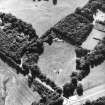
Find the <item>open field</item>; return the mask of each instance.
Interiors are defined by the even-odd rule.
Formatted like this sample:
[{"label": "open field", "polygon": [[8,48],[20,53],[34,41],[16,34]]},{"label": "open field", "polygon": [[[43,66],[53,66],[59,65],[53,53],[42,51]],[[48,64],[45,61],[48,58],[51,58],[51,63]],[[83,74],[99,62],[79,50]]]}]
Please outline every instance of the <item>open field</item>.
[{"label": "open field", "polygon": [[[66,43],[60,42],[56,42],[51,45],[53,46],[47,46],[45,47],[45,51],[43,55],[41,56],[39,61],[39,65],[43,73],[44,73],[50,78],[58,84],[58,86],[62,86],[65,82],[70,81],[70,75],[73,70],[75,70],[76,63],[75,62],[76,55],[75,54],[75,47]],[[57,73],[58,71],[59,73],[59,74]]]},{"label": "open field", "polygon": [[53,6],[51,1],[53,0],[50,0],[50,2],[45,2],[41,1],[40,3],[35,3],[31,1],[33,0],[5,0],[4,2],[4,0],[0,2],[0,11],[9,12],[18,17],[19,18],[23,19],[23,20],[32,24],[36,30],[39,36],[40,35],[41,35],[57,22],[61,19],[67,15],[71,13],[75,10],[75,8],[79,6],[80,7],[84,6],[87,2],[89,0],[72,0],[74,1],[70,0],[58,0],[58,4],[57,6]]},{"label": "open field", "polygon": [[[0,94],[2,90],[1,89],[3,88],[1,88],[3,85],[3,81],[7,80],[8,79],[9,79],[7,83],[5,84],[4,85],[6,89],[6,95],[7,93],[5,100],[5,105],[15,105],[13,104],[18,105],[29,105],[36,99],[37,102],[40,98],[39,95],[35,92],[33,93],[32,91],[28,86],[27,80],[21,75],[17,75],[13,69],[8,66],[8,65],[4,63],[0,60]],[[2,104],[1,104],[2,102],[3,104],[4,100],[0,100],[0,105],[4,105]],[[3,96],[1,95],[0,95],[1,97]]]}]

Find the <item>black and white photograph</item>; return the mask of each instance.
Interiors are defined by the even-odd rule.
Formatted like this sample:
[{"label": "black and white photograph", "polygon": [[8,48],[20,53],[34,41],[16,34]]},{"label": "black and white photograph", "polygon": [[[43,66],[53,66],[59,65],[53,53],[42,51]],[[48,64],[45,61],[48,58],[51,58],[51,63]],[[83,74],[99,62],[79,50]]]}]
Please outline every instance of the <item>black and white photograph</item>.
[{"label": "black and white photograph", "polygon": [[105,105],[105,0],[0,0],[0,105]]}]

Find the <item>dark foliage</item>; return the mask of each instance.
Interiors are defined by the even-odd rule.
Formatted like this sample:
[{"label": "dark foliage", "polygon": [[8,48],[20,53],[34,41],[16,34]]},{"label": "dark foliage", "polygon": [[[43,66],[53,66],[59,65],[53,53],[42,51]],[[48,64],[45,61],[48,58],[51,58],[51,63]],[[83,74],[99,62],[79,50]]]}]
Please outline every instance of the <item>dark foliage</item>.
[{"label": "dark foliage", "polygon": [[[38,38],[35,31],[32,26],[32,25],[26,23],[21,20],[16,18],[16,17],[11,15],[11,14],[0,13],[0,17],[2,21],[4,27],[1,31],[0,29],[0,42],[1,46],[0,47],[0,58],[10,66],[15,69],[16,69],[17,73],[20,73],[24,75],[25,77],[27,74],[28,78],[28,83],[29,87],[35,86],[33,87],[35,88],[36,86],[36,89],[43,99],[42,101],[41,99],[41,103],[43,103],[45,99],[43,98],[45,94],[46,97],[50,97],[53,101],[60,97],[60,96],[62,93],[62,89],[56,86],[56,84],[48,78],[42,73],[41,73],[40,69],[37,65],[39,58],[39,57],[43,52],[44,51],[43,40],[41,39],[36,39]],[[36,77],[40,79],[41,81],[46,83],[46,85],[49,85],[52,89],[56,90],[54,93],[49,90],[48,88],[44,88],[44,86],[40,84],[35,85],[34,82],[34,81],[36,78]],[[22,69],[19,65],[21,64],[21,58],[25,56],[26,58],[22,65]],[[52,39],[50,36],[50,41],[49,39],[48,43],[51,44]],[[59,101],[58,104],[60,103]],[[52,93],[52,97],[51,95]]]},{"label": "dark foliage", "polygon": [[92,105],[91,101],[89,100],[88,99],[85,103],[85,105]]},{"label": "dark foliage", "polygon": [[83,17],[79,15],[75,14],[71,14],[69,15],[65,18],[56,24],[51,30],[55,33],[56,37],[57,37],[66,41],[74,45],[81,45],[82,43],[83,42],[84,42],[91,31],[93,27],[94,26],[87,21],[89,20],[87,20]]},{"label": "dark foliage", "polygon": [[[63,100],[59,93],[58,93],[55,91],[53,91],[49,89],[41,83],[36,80],[34,80],[33,83],[32,87],[33,85],[33,89],[34,87],[36,92],[37,91],[40,95],[42,98],[39,102],[38,105],[42,105],[40,104],[46,105],[44,104],[48,103],[48,105],[63,105],[60,103],[63,103]],[[34,103],[32,104],[34,105]]]},{"label": "dark foliage", "polygon": [[100,96],[97,100],[93,101],[91,101],[87,100],[84,105],[105,105],[105,96],[101,97]]},{"label": "dark foliage", "polygon": [[78,73],[74,71],[73,71],[70,76],[71,78],[79,76],[78,75]]},{"label": "dark foliage", "polygon": [[62,89],[58,87],[55,91],[60,94],[62,94],[63,90]]},{"label": "dark foliage", "polygon": [[68,97],[73,96],[75,88],[74,84],[70,83],[66,83],[63,87],[63,96],[67,98],[70,98]]},{"label": "dark foliage", "polygon": [[77,81],[78,83],[77,78],[76,76],[71,78],[71,82],[76,88],[77,86]]},{"label": "dark foliage", "polygon": [[52,0],[54,5],[58,4],[57,3],[57,0]]},{"label": "dark foliage", "polygon": [[[32,25],[22,21],[21,19],[17,19],[14,15],[13,17],[12,14],[10,14],[0,13],[0,17],[3,23],[4,24],[11,23],[11,26],[10,24],[9,29],[13,29],[19,32],[20,33],[24,33],[24,35],[29,35],[29,39],[37,38],[36,39],[39,37],[36,35],[36,32],[32,26]],[[6,31],[6,30],[5,29],[5,31]]]},{"label": "dark foliage", "polygon": [[63,100],[64,99],[60,98],[59,99],[50,103],[49,105],[63,105]]},{"label": "dark foliage", "polygon": [[[102,6],[104,10],[104,8],[105,2],[101,0],[102,1],[94,0],[93,1],[89,1],[83,8],[79,8],[79,6],[75,11],[75,12],[67,16],[61,20],[47,31],[47,32],[40,38],[45,39],[49,38],[50,41],[50,37],[47,37],[51,35],[51,36],[57,37],[64,40],[65,41],[70,43],[74,45],[81,45],[86,39],[90,33],[92,31],[93,27],[92,23],[94,19],[93,20],[93,15],[95,15],[96,14],[98,9],[101,10],[102,10]],[[52,31],[54,34],[52,35]]]},{"label": "dark foliage", "polygon": [[81,47],[76,47],[75,51],[76,53],[76,57],[80,58],[81,57],[86,55],[91,51],[86,49],[85,49]]},{"label": "dark foliage", "polygon": [[76,91],[79,96],[82,96],[83,94],[83,87],[81,83],[80,82],[77,86]]},{"label": "dark foliage", "polygon": [[104,54],[105,56],[105,38],[103,38],[103,40],[98,43],[94,50],[93,50],[89,53],[83,57],[79,58],[81,59],[76,60],[76,69],[79,70],[80,70],[79,79],[80,80],[87,76],[89,74],[90,70],[90,68],[92,68],[99,65],[104,62],[105,58]]},{"label": "dark foliage", "polygon": [[9,57],[4,53],[5,52],[0,51],[0,58],[11,67],[15,69],[17,72],[18,73],[22,73],[22,69]]}]

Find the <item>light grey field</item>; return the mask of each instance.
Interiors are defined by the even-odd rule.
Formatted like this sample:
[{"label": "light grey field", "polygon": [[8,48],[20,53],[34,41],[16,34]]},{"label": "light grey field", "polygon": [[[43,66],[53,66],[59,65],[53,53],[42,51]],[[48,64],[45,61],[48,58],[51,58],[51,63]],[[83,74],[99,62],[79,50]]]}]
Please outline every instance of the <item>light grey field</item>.
[{"label": "light grey field", "polygon": [[[58,0],[58,4],[57,6],[53,6],[51,0],[48,3],[43,1],[39,3],[38,2],[36,3],[32,2],[32,0],[0,0],[0,11],[6,12],[6,13],[10,12],[11,13],[17,17],[24,20],[25,21],[31,23],[36,30],[37,34],[40,36],[47,30],[51,27],[58,21],[74,11],[76,7],[80,6],[80,7],[86,4],[88,0]],[[75,52],[75,47],[71,45],[64,42],[56,42],[52,44],[52,46],[45,45],[45,49],[44,53],[40,58],[39,63],[38,63],[40,67],[42,72],[45,74],[59,86],[61,86],[66,82],[70,81],[70,76],[71,72],[75,70],[75,57],[76,59]],[[20,75],[18,76],[17,77],[15,72],[15,74],[10,72],[10,71],[14,71],[13,69],[9,67],[1,61],[0,62],[0,76],[1,78],[4,74],[4,78],[9,76],[9,78],[11,78],[6,86],[7,90],[8,90],[8,94],[6,98],[6,100],[7,100],[5,105],[28,105],[37,97],[36,93],[32,93],[31,88],[30,90],[27,86],[27,82],[24,77]],[[104,63],[99,66],[91,70],[91,72],[88,77],[87,77],[83,80],[84,88],[85,89],[91,88],[97,85],[99,85],[105,83],[105,63]],[[90,42],[92,44],[96,43],[95,44],[98,42],[91,40],[91,36],[89,36],[90,39],[87,39],[85,44],[84,47],[88,46],[89,49]],[[18,82],[12,83],[10,82],[13,82],[14,75],[16,76],[15,81],[19,81]],[[60,71],[59,75],[55,72]],[[18,83],[20,87],[18,89],[17,83]]]}]

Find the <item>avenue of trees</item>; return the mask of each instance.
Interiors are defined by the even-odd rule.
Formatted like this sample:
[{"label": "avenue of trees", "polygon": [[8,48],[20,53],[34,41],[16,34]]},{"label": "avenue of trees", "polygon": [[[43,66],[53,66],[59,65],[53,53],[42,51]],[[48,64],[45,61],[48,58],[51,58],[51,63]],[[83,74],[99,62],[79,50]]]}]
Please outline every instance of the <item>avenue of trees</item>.
[{"label": "avenue of trees", "polygon": [[[33,86],[32,86],[34,89],[34,91],[36,91],[40,94],[41,98],[39,102],[38,103],[34,102],[33,101],[32,105],[45,105],[46,103],[50,105],[62,105],[63,103],[63,98],[59,96],[61,96],[61,95],[55,91],[53,91],[49,89],[41,83],[36,80],[33,81]],[[34,88],[34,87],[35,87],[36,88]]]},{"label": "avenue of trees", "polygon": [[[84,49],[80,47],[76,49],[76,54],[78,58],[76,60],[76,70],[80,72],[72,72],[71,77],[72,78],[76,77],[74,78],[77,79],[77,84],[78,84],[78,81],[80,81],[87,76],[88,76],[89,72],[90,74],[90,69],[95,67],[96,66],[97,66],[104,62],[105,60],[105,38],[104,38],[100,41],[99,42],[94,49],[95,50],[89,51],[86,49]],[[76,89],[77,93],[77,94],[82,95],[83,93],[83,89],[82,85],[77,85],[77,86],[76,88],[74,85],[72,84],[74,84],[72,80],[70,83],[65,84],[63,88],[63,92],[66,98],[67,96],[67,99],[70,95],[71,97]],[[78,88],[81,88],[79,93]],[[71,93],[70,91],[71,89]]]},{"label": "avenue of trees", "polygon": [[95,67],[96,66],[100,65],[102,63],[105,61],[105,38],[103,38],[103,40],[98,43],[94,49],[94,50],[91,51],[86,55],[76,60],[76,69],[80,71],[79,75],[78,76],[78,80],[82,80],[84,78],[90,73],[90,69]]}]

